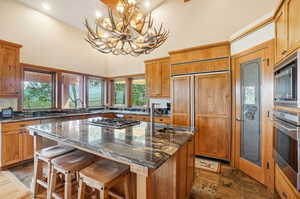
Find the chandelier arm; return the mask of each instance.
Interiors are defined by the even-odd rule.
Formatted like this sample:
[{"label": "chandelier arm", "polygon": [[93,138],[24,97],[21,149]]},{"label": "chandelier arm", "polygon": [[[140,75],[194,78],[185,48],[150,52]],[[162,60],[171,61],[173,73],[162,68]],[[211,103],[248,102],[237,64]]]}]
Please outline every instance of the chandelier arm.
[{"label": "chandelier arm", "polygon": [[146,19],[144,16],[141,27],[138,29],[137,28],[137,32],[139,32],[141,34],[145,26]]},{"label": "chandelier arm", "polygon": [[88,34],[92,36],[94,39],[98,38],[94,33],[88,23],[87,18],[85,24],[85,25],[88,31]]},{"label": "chandelier arm", "polygon": [[112,9],[108,8],[109,18],[112,25],[112,28],[115,29],[116,29],[116,26],[112,11]]}]

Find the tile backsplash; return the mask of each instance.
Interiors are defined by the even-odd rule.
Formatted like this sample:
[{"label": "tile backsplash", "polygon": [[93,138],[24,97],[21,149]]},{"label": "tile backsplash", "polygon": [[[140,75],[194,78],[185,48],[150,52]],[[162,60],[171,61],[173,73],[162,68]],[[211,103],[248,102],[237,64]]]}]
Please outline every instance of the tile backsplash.
[{"label": "tile backsplash", "polygon": [[0,98],[0,112],[2,108],[6,108],[11,107],[15,110],[17,110],[18,106],[18,99],[16,98]]}]

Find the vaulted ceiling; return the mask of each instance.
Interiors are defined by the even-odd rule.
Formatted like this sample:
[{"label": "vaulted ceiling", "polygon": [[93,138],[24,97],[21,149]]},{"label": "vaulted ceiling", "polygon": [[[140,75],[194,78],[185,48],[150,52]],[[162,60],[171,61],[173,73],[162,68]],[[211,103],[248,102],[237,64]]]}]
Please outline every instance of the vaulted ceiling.
[{"label": "vaulted ceiling", "polygon": [[[104,2],[114,2],[111,0],[105,0],[103,2],[99,0],[16,0],[27,5],[28,6],[53,17],[65,23],[75,27],[83,30],[84,26],[83,24],[85,17],[92,21],[96,19],[96,15],[107,15],[107,7]],[[165,2],[167,0],[139,0],[142,8],[146,10],[151,10],[155,9]],[[43,8],[43,3],[47,3],[49,7],[48,9]]]}]

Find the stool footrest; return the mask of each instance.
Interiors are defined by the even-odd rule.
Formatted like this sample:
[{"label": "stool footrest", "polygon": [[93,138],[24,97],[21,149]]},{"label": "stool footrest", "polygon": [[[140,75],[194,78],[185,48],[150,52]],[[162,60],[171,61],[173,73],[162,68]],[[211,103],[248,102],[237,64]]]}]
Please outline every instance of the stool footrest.
[{"label": "stool footrest", "polygon": [[37,183],[46,189],[48,188],[48,183],[42,180],[39,180],[38,178]]},{"label": "stool footrest", "polygon": [[113,197],[117,199],[125,199],[125,198],[111,191],[109,191],[108,194]]}]

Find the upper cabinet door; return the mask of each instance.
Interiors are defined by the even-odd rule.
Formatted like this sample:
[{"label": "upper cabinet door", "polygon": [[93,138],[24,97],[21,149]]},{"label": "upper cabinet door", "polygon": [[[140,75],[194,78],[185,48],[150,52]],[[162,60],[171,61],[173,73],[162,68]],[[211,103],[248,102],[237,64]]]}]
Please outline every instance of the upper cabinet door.
[{"label": "upper cabinet door", "polygon": [[12,47],[7,45],[3,45],[2,48],[2,57],[0,61],[2,60],[1,65],[1,95],[16,95],[19,93],[20,83],[20,76],[19,55],[19,49],[15,47]]},{"label": "upper cabinet door", "polygon": [[146,66],[147,67],[146,72],[147,79],[148,95],[151,97],[159,97],[161,93],[161,68],[159,62],[150,62],[152,63],[147,63]]},{"label": "upper cabinet door", "polygon": [[276,62],[278,62],[286,55],[288,50],[287,47],[287,24],[286,11],[286,7],[284,4],[283,6],[279,11],[276,16],[275,20],[276,28]]},{"label": "upper cabinet door", "polygon": [[161,73],[162,71],[161,78],[161,96],[164,97],[170,97],[170,65],[169,60],[166,60],[161,62]]},{"label": "upper cabinet door", "polygon": [[288,0],[287,3],[287,17],[288,39],[289,49],[294,50],[300,47],[300,1],[298,0]]}]

